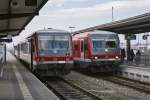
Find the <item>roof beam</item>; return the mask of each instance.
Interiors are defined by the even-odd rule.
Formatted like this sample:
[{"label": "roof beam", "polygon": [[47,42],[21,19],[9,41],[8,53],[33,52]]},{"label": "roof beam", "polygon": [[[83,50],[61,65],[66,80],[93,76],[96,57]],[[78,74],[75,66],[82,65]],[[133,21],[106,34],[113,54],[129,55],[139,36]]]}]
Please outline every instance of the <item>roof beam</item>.
[{"label": "roof beam", "polygon": [[38,13],[14,13],[16,14],[10,13],[12,14],[0,14],[0,20],[4,20],[8,19],[17,18],[25,17],[38,15]]},{"label": "roof beam", "polygon": [[[7,34],[0,34],[0,39],[8,36],[8,32]],[[17,36],[17,34],[10,34],[13,36]],[[18,31],[17,30],[17,32],[18,32]]]},{"label": "roof beam", "polygon": [[[41,8],[46,4],[48,0],[43,0],[43,1],[39,7],[35,10],[35,13],[38,13]],[[29,24],[30,22],[34,17],[35,16],[31,16],[27,22],[23,25],[21,30],[16,34],[18,34],[23,30],[25,26]]]},{"label": "roof beam", "polygon": [[0,30],[0,33],[10,32],[22,30],[20,29],[2,29],[4,30]]},{"label": "roof beam", "polygon": [[125,19],[117,21],[110,23],[108,23],[92,27],[81,30],[74,32],[74,34],[82,33],[90,31],[99,30],[104,30],[109,31],[116,32],[120,34],[130,33],[135,34],[138,32],[142,32],[141,33],[150,31],[150,29],[147,29],[147,27],[150,27],[150,11],[149,13],[143,14],[138,16],[132,17]]}]

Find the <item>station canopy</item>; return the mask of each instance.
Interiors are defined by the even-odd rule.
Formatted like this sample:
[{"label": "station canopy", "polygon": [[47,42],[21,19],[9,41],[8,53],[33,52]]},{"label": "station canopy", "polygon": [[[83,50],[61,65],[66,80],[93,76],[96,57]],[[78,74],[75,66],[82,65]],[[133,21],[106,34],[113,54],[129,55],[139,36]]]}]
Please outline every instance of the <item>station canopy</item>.
[{"label": "station canopy", "polygon": [[117,21],[116,21],[109,23],[100,25],[88,28],[74,32],[74,34],[76,34],[86,32],[97,30],[104,30],[118,33],[119,34],[135,34],[147,32],[150,32],[150,13],[145,13],[147,14],[143,14],[138,16],[132,17],[125,19]]},{"label": "station canopy", "polygon": [[13,36],[15,36],[19,34],[32,19],[35,15],[38,15],[40,9],[45,5],[48,0],[0,0],[0,38],[12,35]]}]

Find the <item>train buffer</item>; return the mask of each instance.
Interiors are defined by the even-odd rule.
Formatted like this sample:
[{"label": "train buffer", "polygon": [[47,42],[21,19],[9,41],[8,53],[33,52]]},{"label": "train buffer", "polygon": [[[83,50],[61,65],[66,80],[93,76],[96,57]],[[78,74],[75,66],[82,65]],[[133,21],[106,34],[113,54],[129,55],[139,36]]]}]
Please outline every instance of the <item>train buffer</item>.
[{"label": "train buffer", "polygon": [[30,72],[19,62],[17,60],[11,53],[7,52],[7,63],[3,65],[4,66],[0,68],[0,90],[1,88],[0,95],[0,100],[59,100],[59,98],[52,93],[54,92],[52,92],[44,85]]}]

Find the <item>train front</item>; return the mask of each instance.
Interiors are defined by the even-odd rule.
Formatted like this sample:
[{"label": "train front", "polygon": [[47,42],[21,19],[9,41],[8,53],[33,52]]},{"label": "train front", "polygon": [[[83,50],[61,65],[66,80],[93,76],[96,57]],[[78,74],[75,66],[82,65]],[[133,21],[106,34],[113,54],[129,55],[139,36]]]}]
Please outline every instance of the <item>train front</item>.
[{"label": "train front", "polygon": [[38,38],[38,50],[37,65],[37,69],[39,69],[41,75],[52,76],[61,75],[65,75],[69,73],[72,70],[73,66],[72,48],[71,35],[67,32],[60,31],[50,32],[46,31],[48,32],[39,32],[37,36]]},{"label": "train front", "polygon": [[90,36],[91,40],[92,54],[91,58],[92,60],[92,65],[96,66],[102,70],[107,71],[112,71],[113,66],[114,67],[117,67],[120,63],[120,53],[119,38],[117,34],[111,32],[101,31],[102,32],[97,31],[99,32],[95,34],[91,34]]}]

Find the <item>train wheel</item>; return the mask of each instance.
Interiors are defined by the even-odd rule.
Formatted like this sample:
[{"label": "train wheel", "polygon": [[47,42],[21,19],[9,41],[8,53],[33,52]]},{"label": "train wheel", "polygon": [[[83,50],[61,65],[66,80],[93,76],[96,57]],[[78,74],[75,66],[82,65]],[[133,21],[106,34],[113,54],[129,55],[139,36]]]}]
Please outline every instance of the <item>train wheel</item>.
[{"label": "train wheel", "polygon": [[98,69],[93,66],[90,66],[89,68],[90,72],[95,73],[100,72],[97,70]]}]

